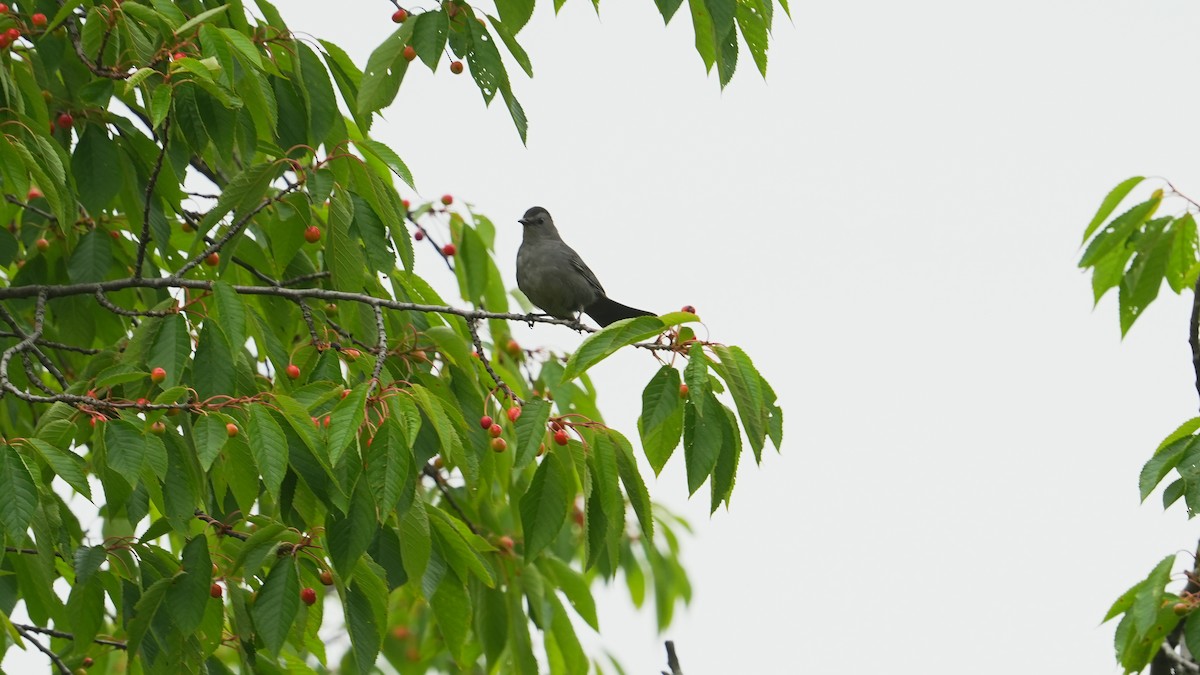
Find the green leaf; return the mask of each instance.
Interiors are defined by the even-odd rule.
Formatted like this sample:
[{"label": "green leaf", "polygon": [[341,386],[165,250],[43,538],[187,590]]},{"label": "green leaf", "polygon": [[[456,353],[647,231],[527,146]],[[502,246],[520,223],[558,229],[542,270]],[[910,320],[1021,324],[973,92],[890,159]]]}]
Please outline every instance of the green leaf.
[{"label": "green leaf", "polygon": [[193,436],[198,460],[204,471],[208,471],[217,457],[228,436],[224,420],[214,415],[205,415],[198,418],[193,425]]},{"label": "green leaf", "polygon": [[591,367],[622,347],[656,336],[667,328],[659,317],[642,316],[634,318],[617,321],[586,338],[570,357],[562,376],[562,381],[567,382],[577,377]]},{"label": "green leaf", "polygon": [[104,444],[106,452],[108,468],[123,478],[131,487],[136,485],[143,466],[146,462],[147,448],[146,438],[138,428],[123,420],[104,421]]},{"label": "green leaf", "polygon": [[1172,554],[1163,559],[1148,576],[1137,592],[1129,612],[1133,619],[1135,627],[1139,635],[1145,635],[1153,626],[1158,614],[1166,585],[1170,580],[1171,569],[1175,562],[1176,556]]},{"label": "green leaf", "polygon": [[545,437],[548,419],[551,409],[550,403],[542,399],[530,399],[525,402],[521,409],[521,414],[515,425],[516,444],[514,458],[514,470],[524,469],[536,456],[539,448]]},{"label": "green leaf", "polygon": [[498,0],[495,4],[501,19],[509,31],[515,35],[526,25],[531,17],[535,4],[534,0]]},{"label": "green leaf", "polygon": [[563,457],[564,451],[549,451],[538,467],[527,491],[521,498],[519,508],[525,540],[525,558],[531,560],[555,539],[565,523],[572,498],[573,471],[568,463],[570,460]]},{"label": "green leaf", "polygon": [[553,593],[548,593],[546,597],[552,609],[548,647],[553,646],[561,655],[566,673],[588,673],[588,659],[581,646],[571,622],[557,596]]},{"label": "green leaf", "polygon": [[728,422],[721,412],[721,404],[710,394],[710,400],[705,404],[706,412],[702,416],[697,410],[694,397],[685,405],[683,438],[688,482],[689,495],[694,493],[713,472],[719,457]]},{"label": "green leaf", "polygon": [[286,440],[282,429],[263,404],[249,405],[249,413],[247,423],[247,440],[266,489],[273,500],[278,500],[280,487],[287,469],[288,459],[288,449]]},{"label": "green leaf", "polygon": [[351,292],[361,292],[364,272],[366,264],[357,239],[351,236],[350,230],[353,214],[353,203],[344,189],[335,186],[330,202],[328,236],[326,263],[329,267],[331,282],[336,290]]},{"label": "green leaf", "polygon": [[412,18],[415,24],[411,41],[419,57],[431,70],[435,70],[444,55],[449,27],[449,21],[445,11],[427,11],[417,15]]},{"label": "green leaf", "polygon": [[1091,267],[1112,251],[1125,244],[1130,235],[1151,217],[1161,202],[1161,196],[1157,196],[1138,204],[1113,220],[1098,233],[1088,245],[1078,264],[1082,268]]},{"label": "green leaf", "polygon": [[429,600],[441,634],[452,657],[460,664],[464,663],[464,648],[471,619],[472,610],[470,601],[462,581],[451,573],[443,576],[434,594]]},{"label": "green leaf", "polygon": [[1157,453],[1144,465],[1139,478],[1140,499],[1144,501],[1170,471],[1177,466],[1190,446],[1197,441],[1197,437],[1185,437],[1177,440],[1165,449]]},{"label": "green leaf", "polygon": [[471,48],[466,57],[470,72],[480,91],[486,104],[490,103],[503,86],[507,86],[508,78],[499,50],[485,26],[472,18],[468,18],[465,22],[471,38]]},{"label": "green leaf", "polygon": [[661,14],[664,20],[664,25],[668,24],[682,3],[682,0],[655,0],[655,3]]},{"label": "green leaf", "polygon": [[211,231],[219,221],[232,211],[238,214],[244,214],[255,208],[262,202],[271,183],[282,171],[274,162],[264,162],[250,167],[235,176],[221,192],[215,206],[206,213],[200,224],[200,230],[204,232]]},{"label": "green leaf", "polygon": [[25,535],[38,504],[37,489],[32,476],[18,452],[11,445],[0,443],[0,491],[5,496],[0,501],[0,523],[3,527],[9,541],[20,542],[25,539]]},{"label": "green leaf", "polygon": [[1200,239],[1198,235],[1196,221],[1191,213],[1187,213],[1178,219],[1173,226],[1175,240],[1171,246],[1171,253],[1167,264],[1166,277],[1173,291],[1180,293],[1194,284],[1194,278],[1190,278],[1189,271],[1196,265],[1197,259],[1200,254]]},{"label": "green leaf", "polygon": [[1096,214],[1086,228],[1081,241],[1086,242],[1100,225],[1104,222],[1131,191],[1145,179],[1140,176],[1134,176],[1118,184],[1104,199]]},{"label": "green leaf", "polygon": [[73,283],[86,283],[103,281],[113,261],[111,239],[107,233],[101,230],[93,229],[80,239],[79,244],[73,252],[68,263],[68,275]]},{"label": "green leaf", "polygon": [[88,125],[84,130],[72,155],[71,162],[71,172],[75,178],[80,201],[90,214],[99,215],[120,190],[122,182],[122,175],[119,169],[118,147],[99,126]]},{"label": "green leaf", "polygon": [[578,615],[594,630],[599,631],[598,620],[594,599],[590,591],[590,585],[583,575],[561,560],[553,556],[544,556],[538,560],[538,566],[542,571],[564,594]]},{"label": "green leaf", "polygon": [[[738,0],[736,7],[736,20],[754,61],[761,75],[765,78],[767,65],[768,35],[768,18],[763,15],[758,0]],[[766,0],[765,5],[770,6],[771,0]]]},{"label": "green leaf", "polygon": [[1165,275],[1175,234],[1167,228],[1170,218],[1162,218],[1150,222],[1138,242],[1138,249],[1128,270],[1122,278],[1119,294],[1119,304],[1121,328],[1123,336],[1149,304],[1157,297]]},{"label": "green leaf", "polygon": [[146,325],[153,321],[162,321],[148,356],[148,364],[149,368],[162,367],[166,372],[166,379],[160,384],[165,388],[174,386],[180,383],[183,371],[191,352],[191,343],[186,321],[181,314],[173,314],[159,319],[148,319]]},{"label": "green leaf", "polygon": [[403,57],[403,49],[411,41],[417,22],[407,21],[373,51],[364,70],[355,106],[358,116],[364,119],[391,104],[395,97],[408,67],[408,62]]},{"label": "green leaf", "polygon": [[727,422],[722,429],[723,434],[720,453],[712,474],[710,508],[710,513],[715,512],[719,506],[723,502],[728,506],[734,486],[738,464],[742,448],[741,443],[741,438],[737,431],[736,415],[722,404],[719,411],[725,415]]},{"label": "green leaf", "polygon": [[493,17],[489,16],[489,20],[495,31],[527,76],[534,77],[530,60],[526,52],[516,40],[513,32],[509,30],[508,26],[500,21]]},{"label": "green leaf", "polygon": [[91,490],[85,474],[85,464],[79,456],[71,452],[64,450],[37,438],[27,438],[24,442],[37,451],[42,458],[60,478],[61,478],[72,488],[91,502]]},{"label": "green leaf", "polygon": [[201,12],[184,23],[175,30],[176,35],[183,35],[193,28],[206,22],[210,19],[224,12],[229,8],[229,3]]},{"label": "green leaf", "polygon": [[378,529],[376,513],[373,501],[367,491],[369,487],[362,481],[357,486],[351,498],[348,512],[344,517],[332,511],[328,517],[326,532],[330,557],[335,569],[343,576],[348,576],[354,569],[363,553],[367,550]]},{"label": "green leaf", "polygon": [[[381,161],[398,177],[411,187],[415,188],[414,180],[410,170],[397,154],[388,146],[380,142],[368,139],[354,141],[355,146],[365,153],[375,157]],[[420,16],[427,16],[431,13],[425,13]]]},{"label": "green leaf", "polygon": [[617,431],[609,429],[607,433],[614,441],[618,449],[617,457],[619,474],[627,496],[640,524],[644,537],[648,540],[652,540],[654,532],[654,524],[650,496],[638,469],[631,445],[627,439]]},{"label": "green leaf", "polygon": [[387,624],[387,605],[388,591],[386,585],[372,570],[364,559],[355,572],[344,598],[344,611],[346,618],[346,623],[359,672],[370,672],[382,645],[384,628]]},{"label": "green leaf", "polygon": [[737,408],[744,429],[757,458],[761,458],[761,453],[766,437],[768,408],[765,404],[761,375],[754,367],[748,355],[738,347],[717,345],[713,348],[720,361],[716,365],[717,371],[728,386]]},{"label": "green leaf", "polygon": [[340,400],[331,413],[328,441],[330,464],[336,466],[339,462],[342,455],[358,435],[359,429],[365,418],[366,399],[369,383],[363,383],[351,389],[349,394]]},{"label": "green leaf", "polygon": [[208,549],[208,541],[204,535],[199,535],[190,540],[185,546],[182,555],[182,571],[173,578],[173,582],[166,593],[167,604],[176,627],[183,633],[189,633],[195,630],[201,623],[210,598],[210,588],[212,580],[212,563]]},{"label": "green leaf", "polygon": [[647,385],[642,394],[642,413],[638,420],[638,429],[644,451],[656,475],[660,473],[680,441],[683,427],[683,399],[680,394],[680,374],[672,365],[663,365]]},{"label": "green leaf", "polygon": [[193,366],[193,386],[201,401],[221,394],[227,395],[232,392],[235,379],[234,359],[230,344],[224,332],[216,321],[210,319],[204,321],[198,340]]},{"label": "green leaf", "polygon": [[276,560],[258,593],[253,605],[252,610],[256,631],[270,652],[277,655],[285,642],[299,609],[300,602],[298,577],[295,563],[290,557],[283,557]]}]

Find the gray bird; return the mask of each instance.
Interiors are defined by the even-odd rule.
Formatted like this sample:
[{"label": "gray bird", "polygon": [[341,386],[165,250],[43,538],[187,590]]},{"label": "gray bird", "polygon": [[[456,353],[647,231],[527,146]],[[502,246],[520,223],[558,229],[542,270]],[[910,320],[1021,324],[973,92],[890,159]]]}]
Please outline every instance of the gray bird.
[{"label": "gray bird", "polygon": [[551,316],[561,319],[577,319],[579,311],[585,312],[602,327],[621,319],[656,314],[626,306],[609,299],[596,277],[573,249],[563,242],[548,211],[540,206],[528,209],[519,221],[523,226],[523,240],[517,254],[516,273],[518,287],[530,301]]}]

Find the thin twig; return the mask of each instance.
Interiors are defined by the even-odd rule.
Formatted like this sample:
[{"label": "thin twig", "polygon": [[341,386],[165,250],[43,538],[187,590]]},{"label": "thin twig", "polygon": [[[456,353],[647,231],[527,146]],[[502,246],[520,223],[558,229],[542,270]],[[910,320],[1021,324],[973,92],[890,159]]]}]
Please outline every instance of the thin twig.
[{"label": "thin twig", "polygon": [[218,536],[229,536],[243,541],[248,540],[250,535],[234,530],[232,526],[225,523],[213,517],[198,509],[194,513],[195,517],[211,525],[217,529]]},{"label": "thin twig", "polygon": [[663,675],[683,675],[683,672],[676,654],[675,647],[673,641],[667,640],[665,644],[667,655],[668,666],[671,672],[663,671]]},{"label": "thin twig", "polygon": [[467,516],[457,503],[450,492],[445,478],[438,469],[431,464],[426,463],[422,469],[422,473],[426,476],[432,478],[447,502],[460,518],[474,534],[479,534],[479,530]]},{"label": "thin twig", "polygon": [[[16,623],[14,621],[13,625],[25,631],[66,639],[74,640],[75,636],[71,633],[56,630],[32,625]],[[127,649],[126,643],[122,641],[102,638],[94,638],[92,642],[121,649]]]},{"label": "thin twig", "polygon": [[498,387],[502,389],[510,399],[520,406],[524,406],[524,402],[511,388],[511,387],[500,378],[493,368],[484,351],[475,321],[468,321],[467,323],[478,358],[486,370]]},{"label": "thin twig", "polygon": [[154,166],[148,180],[145,192],[145,199],[142,229],[139,239],[134,274],[135,278],[141,278],[147,249],[150,239],[150,220],[153,201],[153,195],[164,161],[168,149],[170,120],[169,116],[163,119],[160,135],[161,141],[161,147]]},{"label": "thin twig", "polygon": [[38,214],[44,218],[51,221],[57,222],[57,218],[52,214],[39,208],[34,206],[30,203],[22,202],[14,196],[5,194],[5,198],[8,202]]},{"label": "thin twig", "polygon": [[110,301],[102,290],[96,290],[95,297],[98,303],[106,309],[115,314],[130,317],[163,317],[178,313],[178,309],[158,310],[130,310],[119,307]]},{"label": "thin twig", "polygon": [[31,635],[32,631],[28,631],[19,624],[13,623],[14,627],[22,637],[31,643],[51,660],[58,670],[61,675],[72,675],[72,672],[57,654],[44,645],[38,640]]},{"label": "thin twig", "polygon": [[173,277],[181,277],[202,262],[210,255],[219,251],[226,244],[246,227],[254,216],[272,204],[280,200],[285,196],[299,188],[303,184],[298,182],[291,184],[274,195],[265,199],[254,208],[245,214],[231,225],[220,239],[207,247],[203,251],[183,265],[179,270],[174,273]]},{"label": "thin twig", "polygon": [[376,360],[373,370],[372,377],[372,382],[368,390],[368,396],[371,390],[379,384],[382,371],[388,351],[387,342],[387,336],[383,312],[379,306],[373,306],[376,321],[377,335],[377,344],[375,348]]}]

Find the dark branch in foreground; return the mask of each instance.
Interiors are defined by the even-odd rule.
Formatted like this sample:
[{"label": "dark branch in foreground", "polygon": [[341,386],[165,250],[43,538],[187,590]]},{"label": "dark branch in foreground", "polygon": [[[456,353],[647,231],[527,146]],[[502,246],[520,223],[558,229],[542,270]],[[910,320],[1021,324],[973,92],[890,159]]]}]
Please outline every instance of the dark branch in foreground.
[{"label": "dark branch in foreground", "polygon": [[1195,372],[1195,385],[1199,396],[1200,394],[1200,279],[1198,279],[1193,295],[1193,305],[1190,319],[1189,334],[1189,343],[1191,348],[1194,372]]},{"label": "dark branch in foreground", "polygon": [[[24,624],[14,623],[13,625],[19,629],[28,632],[42,634],[58,638],[75,640],[75,636],[70,633],[42,627]],[[92,642],[103,645],[110,646],[120,649],[126,649],[128,645],[123,641],[101,638],[94,638]]]},{"label": "dark branch in foreground", "polygon": [[673,641],[667,640],[665,644],[667,655],[668,666],[671,671],[662,671],[663,675],[684,675],[675,651],[675,647]]}]

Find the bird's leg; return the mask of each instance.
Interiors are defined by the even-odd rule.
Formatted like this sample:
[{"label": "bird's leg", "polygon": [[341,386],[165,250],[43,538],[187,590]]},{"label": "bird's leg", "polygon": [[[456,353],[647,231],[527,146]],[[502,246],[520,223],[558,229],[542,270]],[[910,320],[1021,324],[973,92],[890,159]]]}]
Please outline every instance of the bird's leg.
[{"label": "bird's leg", "polygon": [[549,314],[541,313],[529,313],[525,315],[525,320],[529,327],[533,328],[536,319],[543,318],[548,318],[551,316]]}]

